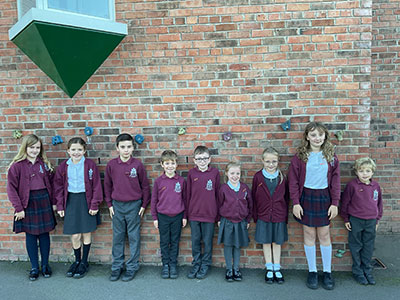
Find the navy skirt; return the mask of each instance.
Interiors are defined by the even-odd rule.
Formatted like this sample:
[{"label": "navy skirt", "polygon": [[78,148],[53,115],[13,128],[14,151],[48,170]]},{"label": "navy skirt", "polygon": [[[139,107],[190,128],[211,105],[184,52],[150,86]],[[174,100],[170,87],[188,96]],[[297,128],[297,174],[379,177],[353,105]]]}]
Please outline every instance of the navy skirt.
[{"label": "navy skirt", "polygon": [[52,207],[47,189],[43,189],[39,190],[31,190],[29,196],[28,206],[25,210],[25,216],[23,219],[16,221],[14,220],[13,227],[13,231],[16,233],[25,232],[34,235],[38,235],[52,231],[56,225],[56,221]]},{"label": "navy skirt", "polygon": [[303,216],[301,220],[294,217],[298,222],[304,225],[311,227],[320,227],[329,225],[330,221],[328,215],[328,210],[331,204],[331,200],[328,189],[313,189],[303,188],[303,192],[300,200],[300,204],[303,209]]},{"label": "navy skirt", "polygon": [[223,217],[222,216],[220,223],[219,231],[218,236],[218,244],[222,243],[226,246],[232,246],[237,248],[242,247],[247,247],[249,243],[249,238],[248,234],[247,225],[248,224],[246,220],[242,220],[242,221],[238,223],[234,223]]},{"label": "navy skirt", "polygon": [[265,222],[259,219],[258,218],[256,226],[255,241],[261,244],[268,244],[275,243],[281,245],[288,240],[288,235],[287,226],[286,222],[273,223],[271,222]]},{"label": "navy skirt", "polygon": [[100,218],[98,213],[94,216],[90,215],[85,193],[68,193],[67,203],[65,212],[64,221],[63,234],[70,234],[87,233],[95,231],[100,223]]}]

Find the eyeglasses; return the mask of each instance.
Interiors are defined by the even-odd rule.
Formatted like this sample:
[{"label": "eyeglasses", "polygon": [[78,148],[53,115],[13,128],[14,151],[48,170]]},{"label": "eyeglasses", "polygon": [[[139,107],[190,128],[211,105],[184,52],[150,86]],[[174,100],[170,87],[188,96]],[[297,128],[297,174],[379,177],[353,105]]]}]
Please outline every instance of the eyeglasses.
[{"label": "eyeglasses", "polygon": [[194,158],[196,162],[197,161],[203,161],[203,162],[208,160],[210,157],[203,157],[199,158]]},{"label": "eyeglasses", "polygon": [[274,165],[278,164],[278,161],[274,160],[272,161],[264,161],[265,164],[270,165],[270,164]]}]

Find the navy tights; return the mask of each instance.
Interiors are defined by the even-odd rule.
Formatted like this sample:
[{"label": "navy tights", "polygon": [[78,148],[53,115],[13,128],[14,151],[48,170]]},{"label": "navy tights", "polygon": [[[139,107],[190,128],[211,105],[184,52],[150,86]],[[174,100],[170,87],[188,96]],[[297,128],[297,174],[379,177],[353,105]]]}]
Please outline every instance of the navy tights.
[{"label": "navy tights", "polygon": [[49,232],[38,235],[33,235],[26,232],[26,246],[29,258],[30,258],[32,269],[39,269],[38,248],[38,239],[39,241],[39,245],[41,257],[41,263],[42,267],[48,264],[50,249],[50,241]]}]

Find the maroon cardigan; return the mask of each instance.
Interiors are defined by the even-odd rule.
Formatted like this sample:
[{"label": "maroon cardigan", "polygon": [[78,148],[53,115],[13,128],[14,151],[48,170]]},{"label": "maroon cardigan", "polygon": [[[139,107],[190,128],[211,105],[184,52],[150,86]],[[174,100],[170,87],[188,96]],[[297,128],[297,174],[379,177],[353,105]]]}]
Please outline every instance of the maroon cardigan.
[{"label": "maroon cardigan", "polygon": [[[29,166],[30,162],[26,159],[12,164],[8,172],[7,191],[8,197],[14,208],[16,212],[20,212],[27,208],[28,204],[30,190],[29,179],[30,175]],[[54,173],[50,171],[46,164],[39,158],[37,158],[44,171],[43,176],[44,182],[50,198],[51,203],[55,206],[55,200],[53,196],[53,189],[52,184]]]},{"label": "maroon cardigan", "polygon": [[274,192],[272,198],[271,196],[262,173],[262,169],[254,175],[252,185],[253,211],[253,219],[256,224],[258,219],[259,219],[265,222],[279,223],[282,222],[288,222],[288,216],[289,196],[288,185],[285,177],[282,181],[278,176],[278,184]]},{"label": "maroon cardigan", "polygon": [[[84,164],[84,168],[85,188],[86,198],[89,210],[98,210],[100,204],[103,200],[103,194],[100,177],[100,174],[96,165],[94,161],[87,158],[85,158]],[[54,179],[54,190],[57,207],[57,211],[65,210],[68,196],[68,174],[67,170],[68,166],[65,159],[57,169]]]},{"label": "maroon cardigan", "polygon": [[[306,163],[299,158],[296,154],[292,159],[290,164],[288,176],[290,197],[293,202],[293,205],[300,204],[300,198],[302,194],[304,186],[306,174]],[[338,158],[335,154],[331,162],[328,162],[328,171],[327,175],[328,179],[328,187],[331,199],[331,204],[337,206],[339,203],[341,190],[340,185],[340,170]]]}]

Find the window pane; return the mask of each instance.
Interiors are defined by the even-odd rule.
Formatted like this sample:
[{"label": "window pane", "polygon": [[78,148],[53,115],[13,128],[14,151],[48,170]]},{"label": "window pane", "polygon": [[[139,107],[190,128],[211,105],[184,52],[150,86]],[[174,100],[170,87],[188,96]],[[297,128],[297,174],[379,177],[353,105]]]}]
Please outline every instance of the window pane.
[{"label": "window pane", "polygon": [[48,0],[48,8],[72,12],[82,14],[94,16],[108,19],[110,18],[109,13],[109,0],[67,0],[69,1],[63,0]]}]

